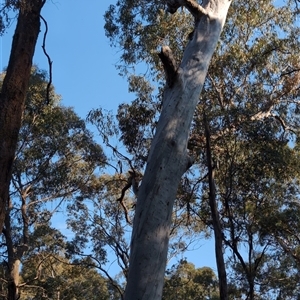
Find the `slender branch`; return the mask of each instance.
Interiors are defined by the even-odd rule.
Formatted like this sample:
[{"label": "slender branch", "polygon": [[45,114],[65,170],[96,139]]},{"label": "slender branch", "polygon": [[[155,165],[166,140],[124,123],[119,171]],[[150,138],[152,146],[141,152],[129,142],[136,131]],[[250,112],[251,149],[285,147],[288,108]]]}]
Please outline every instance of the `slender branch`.
[{"label": "slender branch", "polygon": [[47,85],[46,103],[48,105],[50,102],[50,90],[52,82],[52,62],[50,57],[46,50],[46,41],[48,30],[48,25],[45,19],[40,15],[40,17],[43,21],[45,26],[45,32],[44,32],[42,48],[44,53],[47,58],[49,67],[49,81]]},{"label": "slender branch", "polygon": [[267,243],[263,249],[259,257],[256,258],[254,262],[254,271],[257,272],[259,264],[262,262],[262,258],[263,258],[266,252],[268,247],[269,247],[269,243]]},{"label": "slender branch", "polygon": [[138,190],[139,186],[138,174],[133,170],[131,171],[129,171],[129,176],[127,180],[127,183],[123,188],[121,192],[121,195],[117,200],[121,205],[124,211],[126,220],[128,224],[132,225],[132,223],[129,218],[129,213],[127,208],[124,202],[124,197],[127,190],[131,187],[136,197],[137,197]]},{"label": "slender branch", "polygon": [[29,285],[28,284],[34,281],[39,279],[40,275],[40,267],[46,259],[47,259],[52,256],[52,254],[48,254],[48,255],[45,256],[47,257],[42,258],[38,264],[36,268],[36,276],[33,278],[29,280],[18,285],[18,287],[29,287]]},{"label": "slender branch", "polygon": [[300,265],[300,259],[298,255],[294,253],[296,252],[284,242],[282,238],[281,238],[277,235],[275,235],[276,240],[282,248],[286,253],[292,256],[298,266]]},{"label": "slender branch", "polygon": [[[119,158],[122,159],[126,160],[132,170],[134,169],[133,164],[132,166],[132,161],[126,156],[119,151],[118,151],[116,147],[112,146],[109,142],[105,142],[105,145],[108,147],[112,149],[114,155]],[[118,170],[115,167],[113,168],[116,170]],[[99,131],[101,132],[100,129]]]},{"label": "slender branch", "polygon": [[299,72],[300,70],[300,68],[296,68],[298,69],[293,69],[289,71],[284,72],[279,76],[281,77],[289,75],[295,72]]},{"label": "slender branch", "polygon": [[[126,245],[122,247],[121,242],[125,242],[123,241],[118,241],[115,237],[108,233],[105,227],[101,226],[103,228],[102,229],[107,237],[113,241],[108,244],[108,245],[115,253],[117,258],[118,264],[122,270],[123,273],[126,278],[127,278],[128,268],[129,268],[128,264],[129,260],[129,255],[127,251],[122,248],[125,248],[126,250]],[[123,264],[122,266],[120,260],[120,258]]]},{"label": "slender branch", "polygon": [[[27,246],[29,238],[29,219],[27,213],[26,195],[22,194],[21,195],[21,212],[23,224],[23,245],[22,249],[24,249],[24,250],[29,246]],[[23,255],[23,251],[21,251],[21,256]],[[25,245],[25,248],[24,247]]]}]

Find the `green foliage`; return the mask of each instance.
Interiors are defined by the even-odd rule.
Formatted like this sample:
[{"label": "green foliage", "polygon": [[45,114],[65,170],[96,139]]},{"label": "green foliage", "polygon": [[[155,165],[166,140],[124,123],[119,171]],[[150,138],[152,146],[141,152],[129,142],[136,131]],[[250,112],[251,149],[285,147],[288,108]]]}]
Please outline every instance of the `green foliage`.
[{"label": "green foliage", "polygon": [[140,168],[144,167],[147,157],[147,149],[149,149],[151,141],[153,137],[154,128],[153,124],[156,117],[157,104],[152,98],[151,94],[154,90],[150,85],[143,77],[131,76],[129,84],[131,91],[136,93],[137,98],[131,105],[123,103],[119,105],[117,117],[119,127],[121,134],[120,139],[124,144],[129,154],[133,155],[136,158]]},{"label": "green foliage", "polygon": [[[129,238],[128,233],[131,229],[131,224],[129,223],[133,217],[133,200],[128,190],[122,202],[124,206],[129,210],[125,212],[122,205],[117,200],[121,194],[121,188],[127,183],[126,178],[122,175],[116,174],[115,176],[107,175],[101,176],[100,183],[102,187],[101,191],[89,196],[88,202],[78,197],[73,203],[68,205],[68,226],[75,234],[74,238],[68,242],[66,249],[66,253],[69,258],[76,259],[87,256],[84,249],[89,248],[88,257],[91,261],[91,264],[97,267],[99,271],[106,273],[106,265],[109,261],[108,253],[113,253],[117,261],[117,269],[122,275],[123,280],[128,271],[129,249]],[[110,277],[116,292],[123,293],[123,287],[117,280]]]},{"label": "green foliage", "polygon": [[[163,1],[123,0],[110,6],[105,16],[106,21],[105,30],[112,43],[121,49],[121,63],[118,67],[122,75],[128,76],[129,90],[136,95],[132,103],[121,103],[116,116],[101,109],[92,111],[87,118],[97,128],[110,155],[105,155],[81,119],[72,110],[59,105],[60,98],[51,87],[50,104],[46,105],[46,74],[35,67],[33,71],[18,146],[11,189],[11,206],[9,210],[5,230],[11,230],[14,253],[25,243],[29,248],[22,256],[22,296],[33,299],[49,299],[57,297],[84,299],[106,299],[113,294],[117,298],[123,291],[123,282],[127,276],[131,226],[134,215],[135,196],[129,183],[129,171],[143,173],[162,102],[164,75],[157,53],[162,45],[169,45],[179,65],[194,22],[186,10],[181,10],[173,15],[165,14]],[[298,12],[294,2],[279,3],[270,0],[252,1],[233,2],[223,34],[209,69],[209,73],[193,120],[188,149],[195,158],[195,164],[183,177],[179,187],[173,215],[174,222],[171,232],[170,257],[182,251],[203,233],[207,236],[211,233],[212,216],[208,203],[207,158],[205,152],[204,114],[209,123],[216,184],[216,197],[226,252],[230,298],[235,299],[246,297],[253,299],[294,299],[299,293],[299,191],[299,147],[298,143],[299,111],[299,30],[297,23]],[[196,268],[183,260],[167,274],[163,299],[218,299],[217,278],[210,268]],[[50,227],[49,222],[58,204],[68,199],[68,226],[76,234],[72,240],[66,241],[59,231]],[[106,271],[109,251],[114,253],[121,273],[120,279],[110,278],[110,286],[94,269],[110,276]],[[134,74],[141,61],[149,67],[144,76]],[[3,238],[2,255],[4,262],[8,249],[8,235]],[[99,174],[100,170],[108,165],[107,174]],[[54,209],[50,209],[49,200],[54,203]]]},{"label": "green foliage", "polygon": [[6,28],[8,28],[15,17],[15,14],[12,12],[15,12],[17,9],[19,2],[19,0],[6,0],[5,2],[1,2],[0,7],[0,36],[2,36],[5,32]]},{"label": "green foliage", "polygon": [[[30,272],[26,269],[26,261],[31,257],[40,255],[45,258],[62,254],[66,245],[64,238],[58,230],[50,227],[50,221],[53,215],[64,201],[71,200],[77,196],[85,197],[99,188],[97,172],[105,166],[106,158],[101,148],[93,139],[93,135],[86,127],[85,122],[76,115],[73,109],[60,106],[60,97],[55,92],[52,86],[50,90],[50,103],[46,105],[47,74],[35,67],[33,67],[26,102],[26,106],[22,122],[13,169],[13,174],[10,189],[10,197],[8,205],[0,250],[2,263],[8,268],[2,279],[18,281],[18,269],[14,269],[17,261],[22,263],[24,272]],[[30,275],[33,279],[38,270],[33,268]],[[29,282],[25,282],[21,285],[26,286]],[[11,279],[9,273],[14,274]]]},{"label": "green foliage", "polygon": [[29,198],[36,199],[37,195],[40,199],[44,196],[53,198],[68,197],[77,192],[84,192],[88,189],[89,183],[93,182],[93,172],[96,168],[104,166],[105,161],[105,157],[100,146],[93,141],[92,134],[86,128],[84,121],[77,116],[72,109],[59,105],[59,98],[52,89],[50,98],[51,102],[50,105],[45,105],[46,93],[46,87],[45,74],[34,68],[31,80],[31,84],[28,91],[26,108],[19,136],[19,140],[16,159],[14,165],[13,183],[17,185],[22,185],[22,189],[30,188],[33,192],[29,194]]},{"label": "green foliage", "polygon": [[173,266],[171,270],[167,271],[167,276],[163,292],[163,300],[181,299],[184,300],[205,300],[203,299],[217,300],[219,299],[218,294],[218,284],[217,279],[212,269],[206,267],[195,269],[195,266],[193,264],[183,260],[179,262],[178,266]]},{"label": "green foliage", "polygon": [[[262,1],[233,1],[221,39],[210,66],[204,89],[194,116],[188,148],[195,158],[195,164],[183,177],[179,188],[174,212],[177,231],[191,229],[198,233],[206,223],[206,234],[210,233],[212,217],[208,202],[207,161],[205,151],[204,114],[209,123],[215,177],[217,202],[223,234],[223,242],[226,248],[227,266],[230,281],[229,288],[231,298],[272,299],[276,298],[291,299],[300,293],[297,276],[299,269],[299,202],[298,198],[299,188],[299,90],[300,86],[299,47],[299,11],[296,1]],[[125,0],[110,7],[106,15],[106,34],[114,44],[122,50],[121,61],[124,65],[120,66],[121,73],[129,78],[130,88],[137,96],[132,103],[120,105],[117,117],[122,142],[133,157],[147,157],[152,134],[161,107],[163,72],[157,53],[162,45],[170,46],[177,62],[180,62],[192,25],[191,19],[186,11],[182,10],[171,16],[165,13],[163,5],[153,2],[150,7],[146,2]],[[130,74],[131,68],[143,61],[148,65],[144,78]],[[177,222],[178,212],[186,222]],[[152,85],[158,89],[149,90]]]},{"label": "green foliage", "polygon": [[27,258],[24,262],[22,274],[21,273],[23,281],[29,283],[22,288],[21,299],[70,299],[68,300],[77,299],[97,299],[104,300],[111,299],[109,295],[109,284],[94,268],[83,265],[79,262],[73,263],[65,259],[63,256],[53,254],[48,248],[48,251],[41,251]]}]

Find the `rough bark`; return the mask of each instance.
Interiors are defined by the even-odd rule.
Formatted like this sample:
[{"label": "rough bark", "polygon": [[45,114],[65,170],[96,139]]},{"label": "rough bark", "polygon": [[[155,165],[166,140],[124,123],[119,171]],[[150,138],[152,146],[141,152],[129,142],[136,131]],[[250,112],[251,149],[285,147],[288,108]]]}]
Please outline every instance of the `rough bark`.
[{"label": "rough bark", "polygon": [[5,216],[5,209],[8,198],[10,179],[11,181],[12,168],[21,122],[30,75],[33,57],[37,39],[40,29],[40,12],[46,0],[34,0],[26,1],[24,0],[19,3],[20,6],[16,29],[14,34],[10,56],[5,78],[4,79],[0,96],[0,187],[0,232],[2,232]]},{"label": "rough bark", "polygon": [[227,300],[228,298],[227,278],[226,271],[225,263],[223,253],[223,234],[220,222],[220,219],[217,206],[214,176],[214,168],[212,160],[211,148],[210,135],[209,125],[207,120],[204,115],[206,141],[207,165],[208,169],[209,189],[209,203],[211,211],[212,220],[213,228],[215,239],[215,251],[219,282],[219,291],[221,300]]},{"label": "rough bark", "polygon": [[152,143],[144,176],[138,195],[132,235],[129,272],[125,294],[125,300],[156,300],[161,299],[167,257],[170,227],[174,201],[180,179],[189,166],[191,162],[187,152],[187,141],[192,119],[207,72],[208,66],[220,36],[230,4],[229,0],[209,0],[203,1],[203,6],[198,5],[196,1],[188,0],[169,1],[169,11],[174,12],[179,6],[184,6],[195,16],[195,24],[194,33],[186,48],[174,82],[170,87],[166,87],[163,102],[163,108]]}]

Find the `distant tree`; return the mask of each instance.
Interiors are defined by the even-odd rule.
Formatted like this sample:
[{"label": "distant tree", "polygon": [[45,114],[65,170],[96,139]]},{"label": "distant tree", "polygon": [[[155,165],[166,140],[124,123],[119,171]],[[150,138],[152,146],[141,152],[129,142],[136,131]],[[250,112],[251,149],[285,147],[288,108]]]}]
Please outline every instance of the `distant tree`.
[{"label": "distant tree", "polygon": [[[201,152],[201,141],[205,135],[203,128],[207,121],[210,132],[216,202],[222,233],[223,242],[229,254],[227,268],[231,283],[241,283],[241,294],[249,299],[269,299],[271,293],[275,295],[284,294],[282,287],[275,289],[273,283],[274,273],[267,271],[275,259],[284,283],[285,282],[286,252],[276,239],[287,232],[282,222],[274,222],[274,216],[286,217],[286,223],[293,228],[300,228],[296,218],[292,219],[290,211],[300,211],[297,202],[297,190],[299,190],[299,154],[298,150],[299,122],[299,64],[297,59],[298,53],[286,49],[299,49],[298,27],[294,25],[298,11],[293,2],[279,3],[272,1],[247,3],[233,3],[229,12],[228,19],[221,38],[222,42],[217,49],[209,69],[197,115],[195,115],[190,143],[191,149]],[[198,197],[203,202],[198,207],[198,214],[203,217],[211,191],[206,180]],[[241,16],[240,7],[247,8],[247,12],[253,16],[246,22]],[[296,295],[298,289],[298,285],[291,275],[290,283]],[[207,216],[206,223],[212,228],[213,210]],[[285,240],[295,241],[295,233],[291,230],[288,238],[285,234]],[[290,266],[291,274],[297,274],[296,264]],[[207,158],[204,154],[200,159],[200,164],[206,165]],[[295,250],[295,244],[291,248]]]},{"label": "distant tree", "polygon": [[216,300],[220,299],[218,295],[219,294],[218,287],[218,281],[212,269],[207,267],[197,268],[197,270],[193,264],[183,260],[179,262],[178,266],[173,266],[170,271],[168,269],[163,291],[163,295],[162,300]]},{"label": "distant tree", "polygon": [[[4,280],[8,281],[8,299],[18,299],[19,273],[23,258],[40,246],[32,235],[41,226],[49,224],[52,216],[58,209],[62,202],[85,193],[91,189],[97,189],[97,177],[94,171],[104,166],[105,158],[101,147],[94,142],[91,133],[86,129],[85,122],[78,117],[72,109],[64,107],[59,104],[60,97],[54,91],[52,86],[49,96],[50,103],[45,106],[46,90],[46,74],[36,68],[33,68],[26,100],[26,106],[19,135],[16,154],[13,164],[13,171],[8,202],[8,206],[6,210],[1,247],[2,260],[6,270]],[[43,234],[52,234],[48,232]]]},{"label": "distant tree", "polygon": [[28,300],[31,299],[62,299],[71,300],[76,299],[80,300],[91,299],[101,299],[99,300],[118,299],[114,295],[110,293],[109,284],[92,266],[88,266],[85,262],[80,261],[72,262],[68,260],[63,256],[54,253],[45,248],[46,251],[40,251],[25,258],[21,273],[22,281],[28,284],[21,286],[22,291],[20,299]]}]

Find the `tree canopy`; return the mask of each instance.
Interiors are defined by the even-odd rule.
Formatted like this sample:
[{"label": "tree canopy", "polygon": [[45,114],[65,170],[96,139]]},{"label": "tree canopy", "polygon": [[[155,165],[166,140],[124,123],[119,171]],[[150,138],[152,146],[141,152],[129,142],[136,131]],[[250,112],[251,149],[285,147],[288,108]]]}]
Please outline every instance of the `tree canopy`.
[{"label": "tree canopy", "polygon": [[[120,0],[109,6],[104,16],[106,35],[121,56],[117,69],[128,81],[132,102],[120,103],[116,113],[105,110],[105,103],[91,111],[84,121],[70,107],[64,107],[44,71],[28,64],[22,76],[22,95],[18,99],[18,116],[13,126],[15,142],[10,140],[9,154],[0,156],[0,164],[8,171],[0,176],[8,185],[8,192],[0,190],[0,223],[2,207],[4,222],[1,248],[1,297],[10,299],[178,299],[296,299],[300,296],[299,275],[300,258],[299,215],[299,92],[300,88],[299,45],[299,4],[297,0],[277,1],[268,0],[250,1],[205,0],[200,3],[193,0],[140,1]],[[205,238],[211,238],[215,242],[216,271],[207,266],[197,267],[182,257],[189,247]],[[2,10],[0,27],[5,25],[6,11],[13,8],[20,14],[15,37],[27,33],[18,31],[22,23],[35,18],[46,1],[8,1]],[[8,70],[2,74],[0,104],[4,109],[16,90],[12,85],[17,45],[15,41]],[[57,214],[63,215],[71,235],[67,237],[50,219]],[[8,136],[6,131],[0,135],[1,150]],[[10,123],[0,114],[0,125]],[[178,262],[170,268],[170,262],[174,257]],[[26,75],[30,66],[31,76]]]}]

